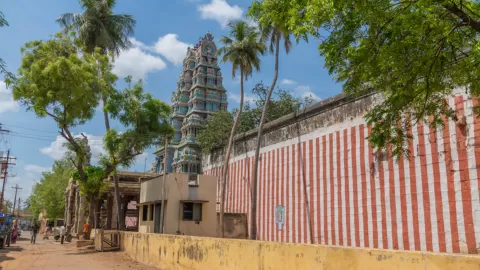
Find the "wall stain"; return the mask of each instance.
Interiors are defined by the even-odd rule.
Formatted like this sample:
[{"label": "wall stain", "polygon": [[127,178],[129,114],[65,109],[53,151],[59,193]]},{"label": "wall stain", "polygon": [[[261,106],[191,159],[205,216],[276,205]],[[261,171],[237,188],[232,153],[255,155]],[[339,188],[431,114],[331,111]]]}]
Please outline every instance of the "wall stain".
[{"label": "wall stain", "polygon": [[198,242],[195,246],[191,245],[186,248],[186,254],[189,259],[197,261],[202,261],[204,256],[203,251],[198,245]]},{"label": "wall stain", "polygon": [[390,260],[392,259],[392,255],[379,255],[375,257],[377,258],[376,259],[379,261]]}]

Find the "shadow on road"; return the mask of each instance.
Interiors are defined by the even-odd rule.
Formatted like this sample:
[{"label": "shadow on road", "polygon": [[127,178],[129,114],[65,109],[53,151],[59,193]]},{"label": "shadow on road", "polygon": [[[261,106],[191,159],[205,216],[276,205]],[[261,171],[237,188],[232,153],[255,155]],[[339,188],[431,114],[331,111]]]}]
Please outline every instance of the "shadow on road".
[{"label": "shadow on road", "polygon": [[[11,244],[10,247],[5,247],[1,249],[0,250],[0,263],[7,261],[13,260],[16,259],[7,255],[11,253],[21,252],[24,250],[23,248],[14,244]],[[25,238],[21,238],[17,240],[17,243],[21,241],[30,241],[30,240]],[[0,266],[0,270],[4,268]]]}]

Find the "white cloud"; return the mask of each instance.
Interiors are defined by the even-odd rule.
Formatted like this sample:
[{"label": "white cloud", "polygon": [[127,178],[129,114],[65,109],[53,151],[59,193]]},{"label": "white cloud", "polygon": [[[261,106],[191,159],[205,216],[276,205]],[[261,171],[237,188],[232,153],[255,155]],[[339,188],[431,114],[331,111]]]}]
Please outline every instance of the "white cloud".
[{"label": "white cloud", "polygon": [[[27,172],[32,173],[40,173],[50,171],[50,168],[40,166],[33,164],[28,164],[24,166],[24,170]],[[28,175],[30,175],[29,173]]]},{"label": "white cloud", "polygon": [[157,42],[151,47],[151,50],[162,55],[168,60],[176,65],[182,64],[187,52],[187,47],[193,47],[193,45],[182,42],[178,40],[178,34],[169,33],[169,34],[159,38]]},{"label": "white cloud", "polygon": [[321,98],[314,93],[312,91],[310,86],[304,85],[300,85],[296,87],[295,86],[294,91],[295,93],[302,98],[308,97],[309,96],[313,98],[317,102],[321,100]]},{"label": "white cloud", "polygon": [[297,83],[296,81],[288,79],[282,79],[280,83],[282,85],[296,85]]},{"label": "white cloud", "polygon": [[243,9],[236,5],[232,6],[228,4],[226,0],[213,0],[208,4],[200,5],[198,8],[202,19],[209,19],[216,20],[221,26],[223,28],[227,27],[228,23],[231,21],[238,20],[243,18]]},{"label": "white cloud", "polygon": [[[61,136],[57,136],[56,140],[51,143],[48,147],[40,148],[40,152],[51,157],[56,160],[61,159],[64,155],[68,149],[63,144],[67,141]],[[85,133],[83,133],[87,136],[89,143],[92,155],[92,162],[98,161],[101,154],[106,154],[103,148],[103,136],[97,136]],[[73,135],[76,137],[80,137],[82,135]]]},{"label": "white cloud", "polygon": [[18,111],[19,109],[19,104],[15,101],[14,101],[10,91],[7,90],[6,84],[2,81],[0,81],[0,113],[9,112],[9,111],[14,112]]},{"label": "white cloud", "polygon": [[[241,97],[240,94],[236,94],[232,92],[228,92],[228,98],[233,101],[237,103],[241,103],[240,102]],[[254,103],[256,99],[255,98],[254,96],[245,95],[244,98],[244,103],[247,102]]]},{"label": "white cloud", "polygon": [[132,47],[124,51],[122,51],[118,57],[116,57],[114,65],[113,72],[117,75],[121,77],[125,77],[131,75],[135,79],[144,79],[148,73],[158,71],[166,68],[166,64],[161,58],[154,55],[150,54],[145,51],[145,45],[141,42],[133,38],[131,39]]},{"label": "white cloud", "polygon": [[139,41],[133,37],[132,38],[131,36],[130,41],[132,45],[132,47],[145,48],[145,44],[140,41]]}]

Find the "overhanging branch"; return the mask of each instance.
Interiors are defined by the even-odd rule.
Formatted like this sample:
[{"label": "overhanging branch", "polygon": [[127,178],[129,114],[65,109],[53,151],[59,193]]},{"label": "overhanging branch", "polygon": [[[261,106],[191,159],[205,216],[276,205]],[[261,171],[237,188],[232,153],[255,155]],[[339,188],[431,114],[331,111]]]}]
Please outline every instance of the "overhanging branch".
[{"label": "overhanging branch", "polygon": [[474,30],[479,33],[480,33],[480,21],[476,20],[456,5],[456,4],[452,3],[448,3],[443,5],[443,7],[451,13],[453,14],[460,19],[461,19],[463,25],[471,27]]}]

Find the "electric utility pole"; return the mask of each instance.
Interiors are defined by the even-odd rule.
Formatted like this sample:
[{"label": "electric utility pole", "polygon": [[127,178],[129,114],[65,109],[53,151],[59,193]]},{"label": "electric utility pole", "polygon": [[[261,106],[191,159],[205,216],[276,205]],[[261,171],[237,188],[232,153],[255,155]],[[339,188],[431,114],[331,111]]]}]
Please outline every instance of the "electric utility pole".
[{"label": "electric utility pole", "polygon": [[17,193],[19,189],[23,189],[19,187],[17,183],[16,186],[11,188],[15,189],[14,203],[12,211],[12,215],[14,216],[15,214],[15,210],[17,199]]},{"label": "electric utility pole", "polygon": [[20,216],[21,202],[21,198],[19,198],[18,201],[17,216],[18,219]]},{"label": "electric utility pole", "polygon": [[0,199],[0,206],[3,206],[4,200],[5,188],[7,180],[8,170],[9,165],[15,165],[15,163],[12,163],[9,161],[17,159],[15,158],[10,157],[10,150],[8,150],[6,159],[2,160],[1,163],[1,169],[0,171],[3,171],[3,181],[1,194]]}]

